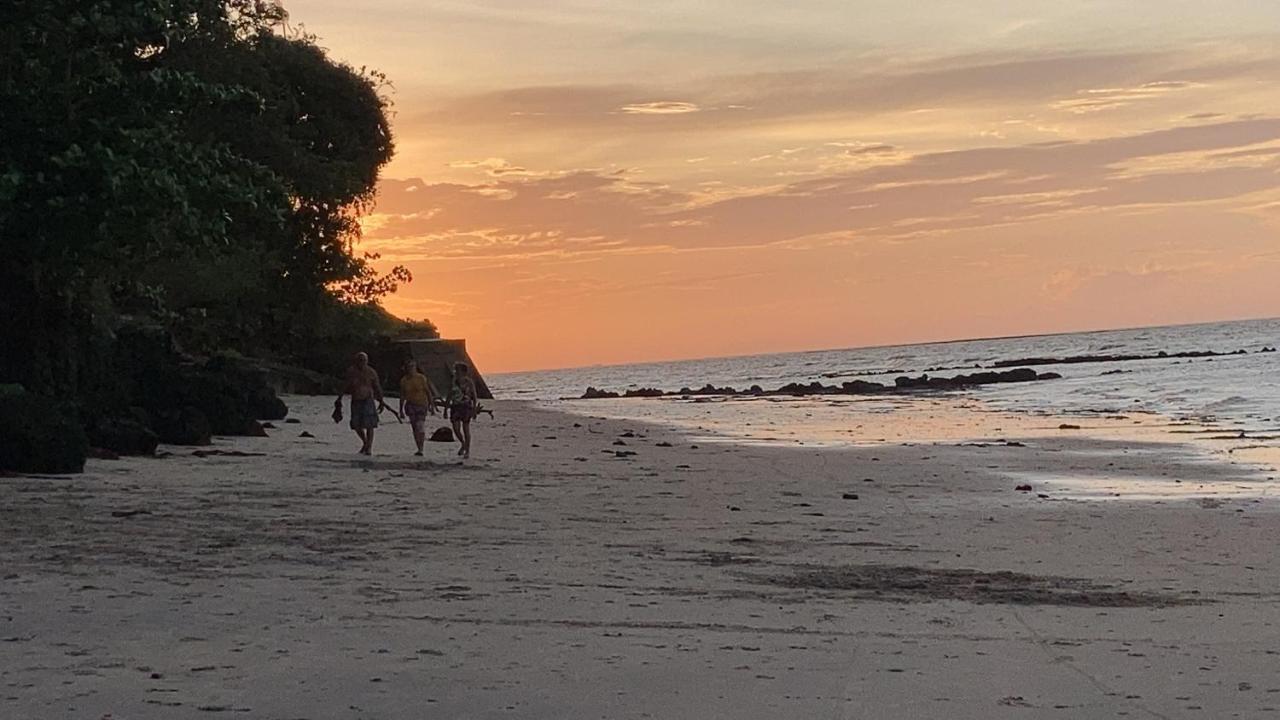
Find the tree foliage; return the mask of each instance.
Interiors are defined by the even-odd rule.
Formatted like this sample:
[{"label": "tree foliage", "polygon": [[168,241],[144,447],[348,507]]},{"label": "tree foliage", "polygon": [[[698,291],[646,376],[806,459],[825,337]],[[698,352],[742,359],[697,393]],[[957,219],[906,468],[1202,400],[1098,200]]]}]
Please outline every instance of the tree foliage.
[{"label": "tree foliage", "polygon": [[6,307],[1,319],[0,378],[56,390],[81,388],[94,371],[95,359],[118,316],[141,314],[169,323],[179,338],[199,349],[289,352],[291,345],[307,343],[307,324],[347,303],[373,303],[410,278],[401,267],[382,277],[354,247],[359,235],[358,218],[371,204],[378,173],[394,152],[380,75],[334,62],[309,38],[284,35],[282,6],[267,0],[11,0],[0,5],[0,235],[6,261],[0,266],[0,295]]}]

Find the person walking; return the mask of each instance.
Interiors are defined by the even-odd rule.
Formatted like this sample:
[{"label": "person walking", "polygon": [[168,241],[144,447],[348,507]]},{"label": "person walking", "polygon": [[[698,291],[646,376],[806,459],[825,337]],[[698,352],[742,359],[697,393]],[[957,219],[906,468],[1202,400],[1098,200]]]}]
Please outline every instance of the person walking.
[{"label": "person walking", "polygon": [[379,413],[381,409],[388,409],[384,400],[382,388],[377,373],[369,364],[367,353],[360,352],[355,355],[352,365],[346,370],[343,386],[335,402],[334,419],[340,422],[342,399],[345,394],[350,394],[350,427],[356,432],[362,443],[359,453],[371,456],[375,430],[379,423]]},{"label": "person walking", "polygon": [[424,451],[425,435],[425,423],[427,416],[435,414],[434,400],[429,382],[426,376],[418,370],[415,360],[410,359],[405,362],[404,373],[400,381],[400,392],[399,409],[401,414],[408,417],[416,447],[415,456],[422,456]]},{"label": "person walking", "polygon": [[471,435],[470,424],[475,415],[477,404],[477,393],[475,384],[467,364],[459,361],[454,367],[453,382],[448,398],[448,404],[453,430],[461,445],[457,455],[469,459],[471,447]]}]

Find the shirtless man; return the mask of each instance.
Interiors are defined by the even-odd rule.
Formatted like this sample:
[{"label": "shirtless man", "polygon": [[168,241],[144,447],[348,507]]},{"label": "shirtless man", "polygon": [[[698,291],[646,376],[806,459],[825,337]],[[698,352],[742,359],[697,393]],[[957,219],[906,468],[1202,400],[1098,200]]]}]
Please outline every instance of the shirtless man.
[{"label": "shirtless man", "polygon": [[351,394],[350,413],[350,426],[362,440],[360,454],[371,455],[375,429],[379,423],[379,411],[386,408],[379,378],[375,370],[369,366],[367,353],[359,352],[355,356],[353,365],[348,368],[345,375],[344,384],[335,402],[335,412],[340,413],[343,394]]}]

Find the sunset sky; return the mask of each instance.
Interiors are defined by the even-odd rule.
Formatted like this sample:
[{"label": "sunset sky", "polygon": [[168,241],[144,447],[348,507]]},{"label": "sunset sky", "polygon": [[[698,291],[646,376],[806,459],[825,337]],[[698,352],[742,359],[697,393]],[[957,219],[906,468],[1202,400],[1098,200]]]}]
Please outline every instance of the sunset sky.
[{"label": "sunset sky", "polygon": [[334,58],[384,71],[392,78],[397,156],[384,173],[377,209],[366,221],[363,248],[412,269],[416,280],[386,304],[399,315],[431,318],[449,337],[463,337],[486,372],[1280,315],[1280,3],[1275,0],[1023,0],[570,1],[496,0],[292,0],[291,23],[317,35]]}]

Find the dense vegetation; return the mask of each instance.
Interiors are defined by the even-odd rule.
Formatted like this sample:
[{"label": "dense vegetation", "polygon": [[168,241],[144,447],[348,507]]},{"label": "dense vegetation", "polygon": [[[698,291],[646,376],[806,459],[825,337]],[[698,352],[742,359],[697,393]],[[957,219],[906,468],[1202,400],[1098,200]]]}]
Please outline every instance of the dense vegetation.
[{"label": "dense vegetation", "polygon": [[0,382],[22,386],[27,393],[70,403],[88,427],[113,413],[156,429],[159,413],[202,410],[198,397],[171,409],[155,382],[192,386],[195,372],[221,393],[228,357],[263,357],[332,371],[331,363],[362,337],[413,329],[433,333],[429,324],[410,325],[382,311],[376,302],[411,277],[402,267],[380,276],[356,247],[359,215],[370,207],[379,170],[393,154],[382,75],[332,61],[310,38],[284,33],[285,11],[270,0],[19,0],[0,4],[0,233],[5,260],[0,265]]}]

